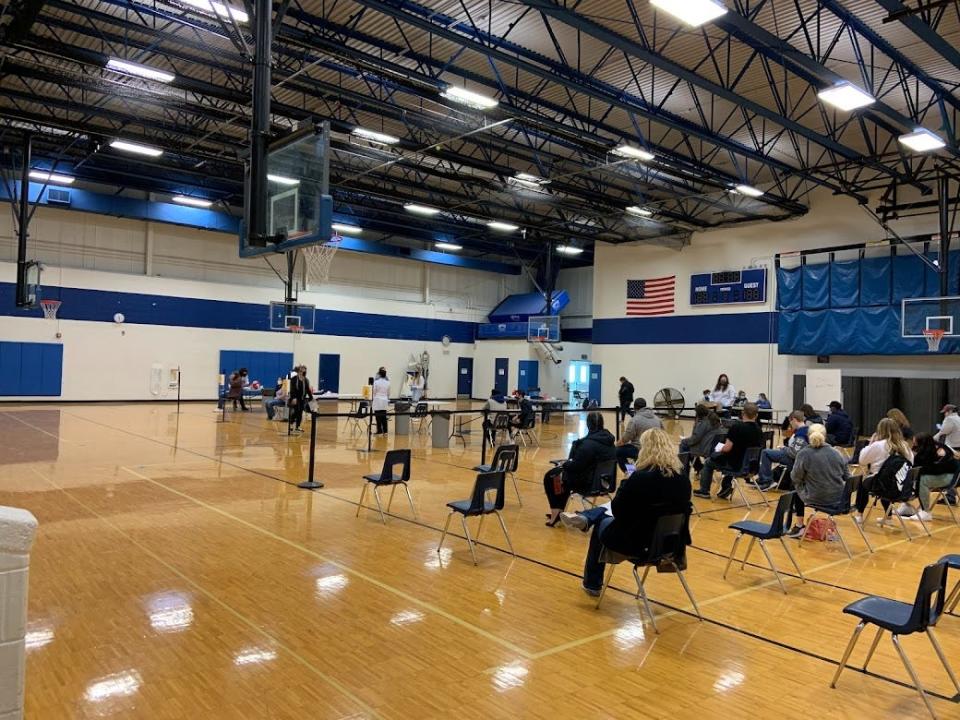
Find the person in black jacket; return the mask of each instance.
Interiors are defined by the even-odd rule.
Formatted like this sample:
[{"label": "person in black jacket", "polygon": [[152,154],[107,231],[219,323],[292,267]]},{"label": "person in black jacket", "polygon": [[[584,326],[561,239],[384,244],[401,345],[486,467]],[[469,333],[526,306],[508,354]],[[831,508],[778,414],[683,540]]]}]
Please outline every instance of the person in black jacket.
[{"label": "person in black jacket", "polygon": [[[603,547],[632,558],[644,558],[648,555],[657,521],[661,516],[682,514],[688,517],[692,513],[690,480],[684,475],[671,438],[664,430],[653,428],[643,433],[635,472],[622,483],[611,504],[612,516],[607,514],[607,507],[601,506],[579,513],[563,513],[561,517],[565,526],[577,528],[585,532],[593,529],[584,567],[583,589],[590,595],[597,596],[601,591],[605,567],[600,558]],[[688,530],[684,541],[688,546],[691,542]]]},{"label": "person in black jacket", "polygon": [[598,412],[591,412],[587,414],[586,423],[588,432],[586,436],[573,442],[568,459],[561,465],[548,471],[544,477],[544,487],[551,510],[546,524],[551,527],[557,524],[560,514],[565,508],[570,495],[575,492],[583,492],[590,489],[597,463],[616,459],[615,438],[604,426],[603,416]]},{"label": "person in black jacket", "polygon": [[625,417],[633,414],[631,408],[634,398],[635,389],[633,384],[625,377],[620,377],[619,400],[621,411],[621,415]]},{"label": "person in black jacket", "polygon": [[827,440],[829,444],[844,446],[853,444],[856,438],[853,438],[853,424],[848,414],[843,410],[842,405],[839,401],[832,401],[829,405],[830,412],[826,420],[825,425],[827,433]]},{"label": "person in black jacket", "polygon": [[[933,518],[932,514],[931,491],[943,490],[951,484],[958,470],[958,463],[952,450],[944,444],[934,439],[930,434],[920,433],[914,437],[914,452],[913,467],[920,468],[916,491],[921,505],[918,515],[908,515],[908,517],[930,522]],[[897,510],[898,514],[906,514],[907,507],[902,506]]]},{"label": "person in black jacket", "polygon": [[307,401],[312,400],[313,396],[306,373],[306,366],[300,365],[295,368],[295,375],[291,378],[288,403],[289,409],[289,423],[294,425],[293,432],[302,432],[301,425],[303,414]]},{"label": "person in black jacket", "polygon": [[525,392],[521,390],[517,390],[515,394],[517,398],[519,413],[510,420],[510,435],[512,440],[514,435],[514,430],[533,427],[535,419],[535,412],[532,404],[527,397]]}]

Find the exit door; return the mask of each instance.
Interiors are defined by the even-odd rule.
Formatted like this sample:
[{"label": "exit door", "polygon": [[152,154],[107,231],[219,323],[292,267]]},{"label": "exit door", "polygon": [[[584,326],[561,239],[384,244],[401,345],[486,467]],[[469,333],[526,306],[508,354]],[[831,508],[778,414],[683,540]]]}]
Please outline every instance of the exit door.
[{"label": "exit door", "polygon": [[340,365],[340,354],[319,354],[319,369],[317,379],[317,386],[323,390],[339,394]]},{"label": "exit door", "polygon": [[539,380],[538,375],[539,365],[539,361],[535,360],[520,360],[518,371],[518,389],[526,393],[535,388],[539,388]]},{"label": "exit door", "polygon": [[589,396],[590,400],[595,401],[602,407],[602,399],[601,395],[602,387],[602,367],[598,364],[591,364],[589,367]]},{"label": "exit door", "polygon": [[494,372],[494,387],[498,393],[505,395],[509,392],[509,358],[496,358]]},{"label": "exit door", "polygon": [[473,376],[473,357],[458,357],[457,385],[457,395],[472,398]]}]

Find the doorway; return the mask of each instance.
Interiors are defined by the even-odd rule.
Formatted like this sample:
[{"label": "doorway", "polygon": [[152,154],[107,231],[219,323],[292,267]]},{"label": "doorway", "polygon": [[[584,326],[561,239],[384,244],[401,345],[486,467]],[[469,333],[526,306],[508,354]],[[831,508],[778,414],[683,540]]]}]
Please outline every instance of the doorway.
[{"label": "doorway", "polygon": [[568,400],[572,407],[578,408],[582,406],[584,400],[589,397],[590,385],[590,362],[586,361],[570,361],[567,372]]}]

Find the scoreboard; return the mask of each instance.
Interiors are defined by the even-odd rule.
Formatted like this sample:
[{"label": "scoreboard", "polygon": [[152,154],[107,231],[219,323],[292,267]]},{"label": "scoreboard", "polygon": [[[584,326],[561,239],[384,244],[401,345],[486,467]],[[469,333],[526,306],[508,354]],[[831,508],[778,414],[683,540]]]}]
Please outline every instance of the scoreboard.
[{"label": "scoreboard", "polygon": [[691,306],[760,303],[766,302],[767,276],[767,268],[749,268],[749,269],[697,274],[691,275],[690,298]]}]

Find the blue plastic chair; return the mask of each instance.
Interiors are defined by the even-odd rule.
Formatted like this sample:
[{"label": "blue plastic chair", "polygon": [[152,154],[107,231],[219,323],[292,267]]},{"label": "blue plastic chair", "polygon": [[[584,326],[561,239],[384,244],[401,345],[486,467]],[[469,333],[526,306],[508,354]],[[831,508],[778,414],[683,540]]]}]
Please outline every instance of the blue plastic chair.
[{"label": "blue plastic chair", "polygon": [[[410,479],[411,471],[411,449],[398,449],[388,451],[385,456],[383,468],[380,473],[362,476],[365,481],[359,502],[356,515],[358,517],[361,509],[364,507],[363,503],[367,489],[371,484],[373,488],[373,493],[382,522],[385,524],[385,516],[379,496],[378,489],[383,486],[392,486],[387,506],[387,512],[389,512],[397,485],[402,486],[407,496],[414,518],[418,517],[407,485]],[[399,475],[396,471],[397,466],[401,466]]]},{"label": "blue plastic chair", "polygon": [[830,687],[835,688],[861,633],[868,623],[878,626],[877,633],[868,651],[863,667],[865,672],[884,631],[890,632],[892,641],[905,667],[931,716],[936,718],[935,712],[914,669],[899,642],[899,636],[922,632],[926,633],[956,689],[960,694],[960,684],[953,672],[933,631],[944,609],[945,603],[947,563],[942,560],[924,568],[914,603],[910,604],[878,596],[868,596],[846,606],[842,612],[861,618],[845,650],[832,681]]},{"label": "blue plastic chair", "polygon": [[[732,487],[737,492],[748,509],[752,509],[752,506],[746,496],[743,486],[743,483],[759,472],[759,465],[760,455],[763,448],[750,447],[746,449],[741,468],[738,472],[732,474],[724,473],[731,477]],[[764,491],[757,487],[755,489],[759,492],[764,503],[768,509],[771,507]]]},{"label": "blue plastic chair", "polygon": [[[447,502],[450,511],[436,552],[440,553],[449,527],[450,521],[454,514],[460,514],[462,526],[473,558],[474,565],[478,564],[474,546],[479,540],[484,517],[489,514],[496,515],[508,544],[511,554],[516,556],[510,537],[500,512],[504,505],[505,471],[477,474],[471,499]],[[476,541],[470,536],[466,518],[480,516]],[[491,494],[495,495],[492,501],[487,497]]]},{"label": "blue plastic chair", "polygon": [[509,474],[515,487],[515,491],[518,499],[518,504],[522,506],[522,501],[516,476],[519,460],[519,446],[515,444],[510,445],[503,445],[497,446],[493,458],[490,463],[476,466],[472,468],[475,472],[482,473],[486,473],[502,471]]},{"label": "blue plastic chair", "polygon": [[[859,477],[851,476],[845,482],[840,502],[837,506],[820,506],[811,504],[806,506],[814,511],[804,527],[804,532],[800,539],[800,545],[805,538],[812,521],[819,513],[832,518],[844,515],[851,516],[852,505],[851,500],[852,494],[859,481]],[[849,558],[853,560],[853,556],[837,524],[834,523],[837,535]],[[853,522],[854,527],[858,530],[870,553],[875,553],[862,528],[860,523]]]},{"label": "blue plastic chair", "polygon": [[[952,614],[960,601],[960,579],[956,584],[945,601],[945,612]],[[955,570],[960,570],[960,554],[951,554],[943,557],[940,561],[946,564],[948,568]]]},{"label": "blue plastic chair", "polygon": [[728,527],[738,531],[729,555],[728,560],[722,576],[725,579],[741,538],[745,535],[751,538],[741,565],[741,570],[744,569],[755,542],[759,541],[760,546],[784,594],[787,592],[778,570],[765,544],[767,540],[778,539],[794,566],[801,580],[805,583],[805,578],[795,558],[783,538],[789,530],[793,517],[792,502],[795,491],[791,491],[780,496],[772,522],[768,524],[757,521],[745,520],[733,523]]}]

